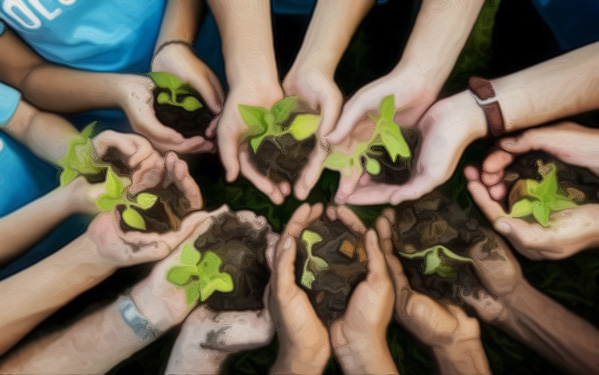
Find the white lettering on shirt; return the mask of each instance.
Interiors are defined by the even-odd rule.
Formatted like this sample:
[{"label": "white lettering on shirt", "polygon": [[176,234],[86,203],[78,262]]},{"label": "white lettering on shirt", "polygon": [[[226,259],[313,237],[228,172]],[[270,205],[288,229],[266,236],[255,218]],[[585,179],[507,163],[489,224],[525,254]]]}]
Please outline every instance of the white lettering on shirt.
[{"label": "white lettering on shirt", "polygon": [[[50,22],[63,13],[63,9],[58,7],[52,10],[50,10],[39,1],[41,0],[28,0],[30,6],[26,5],[24,0],[4,0],[2,3],[2,8],[5,13],[16,22],[26,29],[33,30],[38,29],[42,26],[42,22],[38,16],[34,13],[30,7],[31,6],[44,18]],[[60,4],[68,6],[72,5],[78,0],[59,0]]]},{"label": "white lettering on shirt", "polygon": [[45,18],[49,21],[53,20],[54,19],[59,15],[62,13],[62,9],[58,8],[57,8],[50,12],[50,11],[41,4],[40,0],[29,0],[29,1],[34,8]]}]

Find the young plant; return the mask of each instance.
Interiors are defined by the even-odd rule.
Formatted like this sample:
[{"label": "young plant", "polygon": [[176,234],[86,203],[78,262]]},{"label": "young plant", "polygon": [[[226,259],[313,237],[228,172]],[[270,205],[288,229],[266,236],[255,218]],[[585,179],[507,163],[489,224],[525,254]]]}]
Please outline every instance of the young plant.
[{"label": "young plant", "polygon": [[376,124],[370,139],[365,142],[358,143],[355,148],[353,154],[347,154],[339,151],[335,151],[328,156],[323,165],[326,168],[338,171],[347,176],[352,174],[352,169],[357,169],[360,175],[363,171],[363,162],[367,171],[370,175],[378,175],[381,171],[381,166],[379,162],[375,157],[380,155],[380,151],[376,151],[375,147],[380,146],[384,148],[394,164],[398,157],[406,159],[411,158],[411,151],[405,139],[402,134],[399,126],[394,121],[395,108],[394,101],[394,94],[386,97],[381,101],[380,112],[379,116],[370,115],[370,117]]},{"label": "young plant", "polygon": [[[304,263],[301,279],[301,284],[307,288],[312,290],[312,285],[316,278],[316,274],[329,268],[328,263],[324,259],[313,254],[312,250],[315,243],[322,242],[323,238],[318,233],[308,230],[304,230],[301,236],[301,240],[305,243],[307,253],[307,257]],[[308,269],[309,266],[314,272]]]},{"label": "young plant", "polygon": [[530,179],[518,181],[514,186],[510,195],[515,195],[521,198],[512,205],[511,211],[508,217],[523,217],[532,215],[536,221],[544,227],[548,227],[549,216],[552,211],[558,211],[577,206],[577,203],[572,200],[576,199],[573,195],[564,193],[559,186],[557,178],[557,169],[554,163],[539,166],[539,172],[543,177],[540,182]]},{"label": "young plant", "polygon": [[141,230],[146,230],[145,220],[132,206],[140,208],[144,210],[151,208],[156,202],[158,197],[152,194],[146,193],[141,193],[136,196],[135,200],[131,200],[128,195],[126,188],[131,182],[129,179],[124,178],[126,185],[123,182],[114,172],[110,165],[97,163],[92,155],[94,151],[93,144],[90,137],[93,132],[94,122],[85,128],[82,133],[80,139],[73,140],[69,145],[67,153],[60,161],[63,171],[60,176],[60,180],[61,186],[66,185],[80,175],[97,175],[105,171],[106,173],[105,182],[105,193],[100,196],[96,201],[97,206],[104,211],[109,211],[119,204],[125,205],[126,207],[122,214],[123,221],[130,227]]},{"label": "young plant", "polygon": [[[155,83],[159,88],[167,90],[169,92],[161,91],[156,98],[157,103],[180,107],[191,113],[204,107],[198,98],[192,96],[196,91],[187,83],[181,82],[178,77],[172,74],[164,72],[152,72],[147,74]],[[188,95],[180,101],[178,99],[178,95]]]},{"label": "young plant", "polygon": [[455,278],[457,275],[457,271],[452,266],[445,263],[443,258],[461,262],[475,264],[473,260],[456,254],[445,246],[441,245],[437,245],[416,253],[408,254],[400,252],[399,254],[403,257],[409,259],[414,259],[423,258],[424,274],[427,275],[436,274],[444,278]]},{"label": "young plant", "polygon": [[[298,114],[301,110],[302,99],[296,96],[292,97],[287,97],[274,104],[270,110],[262,107],[239,104],[238,108],[241,116],[249,129],[246,135],[245,141],[248,141],[254,153],[256,153],[264,141],[279,138],[286,134],[290,134],[294,139],[300,142],[307,139],[315,133],[321,121],[321,116],[309,113]],[[285,126],[289,120],[289,118],[297,113],[297,115],[289,126]]]},{"label": "young plant", "polygon": [[186,299],[187,303],[191,304],[199,298],[203,303],[216,291],[225,292],[231,292],[234,286],[232,278],[228,273],[219,271],[222,262],[221,258],[212,251],[207,251],[202,254],[198,251],[190,244],[185,244],[182,250],[180,261],[182,265],[172,267],[168,272],[166,277],[168,281],[176,285],[185,287]]}]

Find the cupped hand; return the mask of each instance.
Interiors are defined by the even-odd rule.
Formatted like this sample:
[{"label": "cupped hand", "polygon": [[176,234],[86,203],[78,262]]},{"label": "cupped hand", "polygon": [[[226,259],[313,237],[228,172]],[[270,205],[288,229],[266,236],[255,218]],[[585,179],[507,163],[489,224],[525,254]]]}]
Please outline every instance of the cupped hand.
[{"label": "cupped hand", "polygon": [[294,66],[283,81],[283,88],[286,96],[298,96],[305,100],[314,112],[320,112],[322,119],[317,134],[319,140],[306,165],[301,172],[294,186],[294,193],[299,200],[305,200],[319,178],[322,170],[322,164],[328,155],[329,147],[324,137],[331,132],[334,128],[340,113],[343,100],[343,96],[332,75],[314,67],[306,68]]},{"label": "cupped hand", "polygon": [[174,151],[181,153],[196,153],[213,151],[213,144],[207,141],[202,137],[198,136],[189,138],[185,138],[179,133],[173,129],[162,124],[156,117],[154,109],[154,104],[153,91],[156,86],[150,78],[139,75],[126,74],[120,76],[117,85],[117,100],[127,117],[133,130],[147,137],[154,146],[161,152]]},{"label": "cupped hand", "polygon": [[477,205],[484,213],[497,231],[506,237],[522,255],[534,260],[549,259],[557,260],[566,258],[591,247],[599,244],[599,239],[597,235],[599,228],[599,204],[585,204],[575,207],[551,213],[549,217],[549,227],[544,227],[535,222],[529,222],[520,218],[509,218],[502,205],[493,199],[490,188],[481,181],[479,172],[474,166],[467,166],[463,172],[468,180],[468,189]]},{"label": "cupped hand", "polygon": [[347,191],[342,195],[336,197],[336,202],[360,205],[383,204],[390,203],[395,205],[401,202],[416,199],[429,192],[450,178],[463,152],[470,143],[486,134],[486,120],[483,112],[474,99],[468,92],[462,92],[451,97],[440,101],[433,105],[423,116],[417,125],[422,141],[418,154],[413,161],[410,179],[403,185],[393,185],[373,182],[368,180],[362,181],[351,194],[347,195]]},{"label": "cupped hand", "polygon": [[311,207],[307,204],[303,204],[295,212],[289,221],[275,249],[274,256],[267,257],[272,268],[271,289],[271,312],[276,325],[279,343],[279,355],[277,361],[270,371],[274,373],[320,373],[324,368],[330,356],[331,351],[328,331],[317,315],[306,293],[296,284],[294,267],[297,251],[297,242],[303,230],[318,219],[322,213],[322,205],[318,204]]},{"label": "cupped hand", "polygon": [[354,127],[371,112],[375,112],[379,110],[382,99],[393,94],[395,98],[395,108],[398,108],[395,115],[395,122],[401,126],[413,127],[436,98],[437,92],[428,82],[424,75],[409,68],[398,67],[388,74],[368,84],[355,93],[343,106],[343,110],[334,130],[326,136],[327,141],[334,145],[340,144],[344,139],[348,137]]},{"label": "cupped hand", "polygon": [[268,196],[276,204],[281,204],[286,196],[290,194],[291,187],[287,181],[277,184],[259,172],[250,157],[250,152],[247,142],[244,142],[244,137],[249,129],[242,119],[238,108],[240,104],[264,107],[270,109],[272,105],[283,98],[283,92],[277,84],[271,84],[262,86],[247,83],[232,88],[225,102],[225,107],[216,129],[220,157],[226,171],[226,179],[230,182],[234,181],[240,173],[254,184],[257,188]]}]

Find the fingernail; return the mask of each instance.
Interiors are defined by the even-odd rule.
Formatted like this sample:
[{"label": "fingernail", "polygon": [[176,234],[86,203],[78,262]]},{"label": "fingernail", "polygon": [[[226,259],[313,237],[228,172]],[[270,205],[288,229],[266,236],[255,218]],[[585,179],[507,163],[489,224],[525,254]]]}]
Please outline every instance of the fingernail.
[{"label": "fingernail", "polygon": [[504,221],[499,221],[496,226],[497,230],[505,234],[507,234],[511,232],[511,227],[508,223]]},{"label": "fingernail", "polygon": [[292,240],[293,242],[292,238],[287,238],[283,245],[283,249],[287,250],[290,249],[290,248],[292,244]]}]

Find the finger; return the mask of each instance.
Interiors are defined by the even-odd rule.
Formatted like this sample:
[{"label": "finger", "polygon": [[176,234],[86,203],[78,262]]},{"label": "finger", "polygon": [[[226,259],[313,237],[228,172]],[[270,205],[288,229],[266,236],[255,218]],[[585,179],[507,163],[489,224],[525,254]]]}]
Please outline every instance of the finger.
[{"label": "finger", "polygon": [[[217,93],[219,97],[219,102],[223,105],[225,100],[224,89],[223,91],[222,85],[220,80],[214,72],[210,69],[208,71],[208,78],[211,83],[217,92]],[[221,113],[220,109],[219,111],[215,113]]]},{"label": "finger", "polygon": [[133,259],[136,264],[151,262],[163,259],[170,253],[171,249],[167,244],[161,241],[157,241],[141,247],[138,251],[133,254]]},{"label": "finger", "polygon": [[247,148],[247,143],[242,146],[239,155],[239,160],[243,176],[247,178],[256,188],[268,196],[274,204],[279,205],[283,203],[285,197],[277,185],[257,170],[250,158],[249,152]]},{"label": "finger", "polygon": [[366,233],[367,229],[359,218],[349,207],[345,206],[339,206],[336,210],[337,216],[342,223],[351,230],[354,235],[361,237]]},{"label": "finger", "polygon": [[360,171],[353,167],[351,174],[348,176],[341,174],[339,185],[334,199],[337,204],[345,204],[353,193],[356,191],[361,175]]},{"label": "finger", "polygon": [[169,151],[174,151],[183,154],[196,153],[211,152],[214,148],[214,144],[205,140],[205,139],[200,136],[196,136],[191,138],[183,138],[179,141],[164,141],[156,139],[149,137],[148,138],[157,150],[164,154]]},{"label": "finger", "polygon": [[195,181],[190,175],[187,163],[179,158],[175,152],[169,152],[165,157],[165,163],[169,177],[165,187],[165,188],[173,182],[177,188],[189,202],[191,210],[198,210],[202,208],[203,204],[201,193],[199,187]]},{"label": "finger", "polygon": [[487,173],[492,174],[503,171],[506,167],[512,163],[514,159],[514,155],[508,152],[501,150],[494,150],[486,157],[482,165],[483,172]]},{"label": "finger", "polygon": [[467,187],[472,197],[478,206],[489,220],[489,221],[494,222],[498,218],[503,216],[507,216],[502,207],[498,202],[492,199],[487,188],[478,180],[472,180],[468,182]]},{"label": "finger", "polygon": [[328,143],[326,140],[326,136],[334,129],[340,114],[343,99],[341,93],[335,89],[331,89],[330,94],[323,98],[321,110],[322,119],[318,131],[319,138],[323,147],[328,147]]},{"label": "finger", "polygon": [[290,236],[298,239],[305,228],[310,225],[322,215],[323,209],[323,205],[319,203],[311,207],[306,203],[304,203],[296,210],[290,219],[285,229],[283,236]]},{"label": "finger", "polygon": [[164,175],[164,159],[156,153],[152,153],[148,158],[144,159],[133,173],[131,177],[132,183],[128,190],[133,195],[134,195],[149,188],[157,187],[160,183]]},{"label": "finger", "polygon": [[392,226],[395,223],[396,219],[396,213],[394,209],[389,207],[383,210],[382,215],[387,218],[387,219]]},{"label": "finger", "polygon": [[[213,84],[212,81],[207,78],[209,77],[198,74],[194,74],[189,80],[189,82],[201,95],[209,109],[214,113],[220,113],[222,110],[223,101],[221,101],[221,95],[218,91],[223,91],[219,84],[216,88]],[[196,67],[198,71],[205,70],[207,76],[209,69],[202,64],[198,64]]]},{"label": "finger", "polygon": [[502,179],[504,175],[504,170],[500,170],[500,171],[492,173],[482,171],[481,176],[481,181],[487,186],[493,186],[499,183]]},{"label": "finger", "polygon": [[489,188],[489,194],[494,201],[500,202],[504,200],[506,196],[507,192],[507,187],[505,183],[501,182]]},{"label": "finger", "polygon": [[368,261],[367,263],[368,275],[367,277],[371,285],[378,285],[378,284],[390,281],[384,256],[379,246],[379,238],[374,230],[371,229],[366,232],[365,239],[365,247]]},{"label": "finger", "polygon": [[315,186],[319,179],[323,169],[322,165],[328,155],[327,150],[318,145],[317,145],[304,168],[303,168],[297,181],[294,185],[294,193],[297,199],[301,201],[306,199],[314,186]]},{"label": "finger", "polygon": [[393,253],[392,232],[392,227],[390,222],[387,217],[383,216],[379,216],[375,223],[375,228],[378,234],[380,242],[380,246],[382,250],[385,255],[390,255]]},{"label": "finger", "polygon": [[337,145],[343,142],[351,132],[357,123],[359,123],[366,115],[368,111],[372,109],[371,100],[367,99],[368,95],[363,96],[362,92],[358,92],[344,105],[340,116],[336,126],[332,132],[324,137],[328,144]]},{"label": "finger", "polygon": [[277,295],[282,292],[286,292],[296,287],[295,280],[295,269],[294,262],[296,257],[297,247],[297,241],[294,236],[286,235],[281,238],[281,240],[275,250],[274,278],[275,282],[273,283]]},{"label": "finger", "polygon": [[210,138],[214,138],[216,136],[216,132],[218,124],[220,120],[221,116],[219,115],[220,116],[215,116],[211,121],[205,132],[206,137]]},{"label": "finger", "polygon": [[239,155],[239,132],[236,128],[232,128],[229,124],[223,123],[226,117],[221,117],[217,129],[217,138],[220,157],[226,172],[226,178],[227,182],[233,182],[238,177],[240,168]]}]

